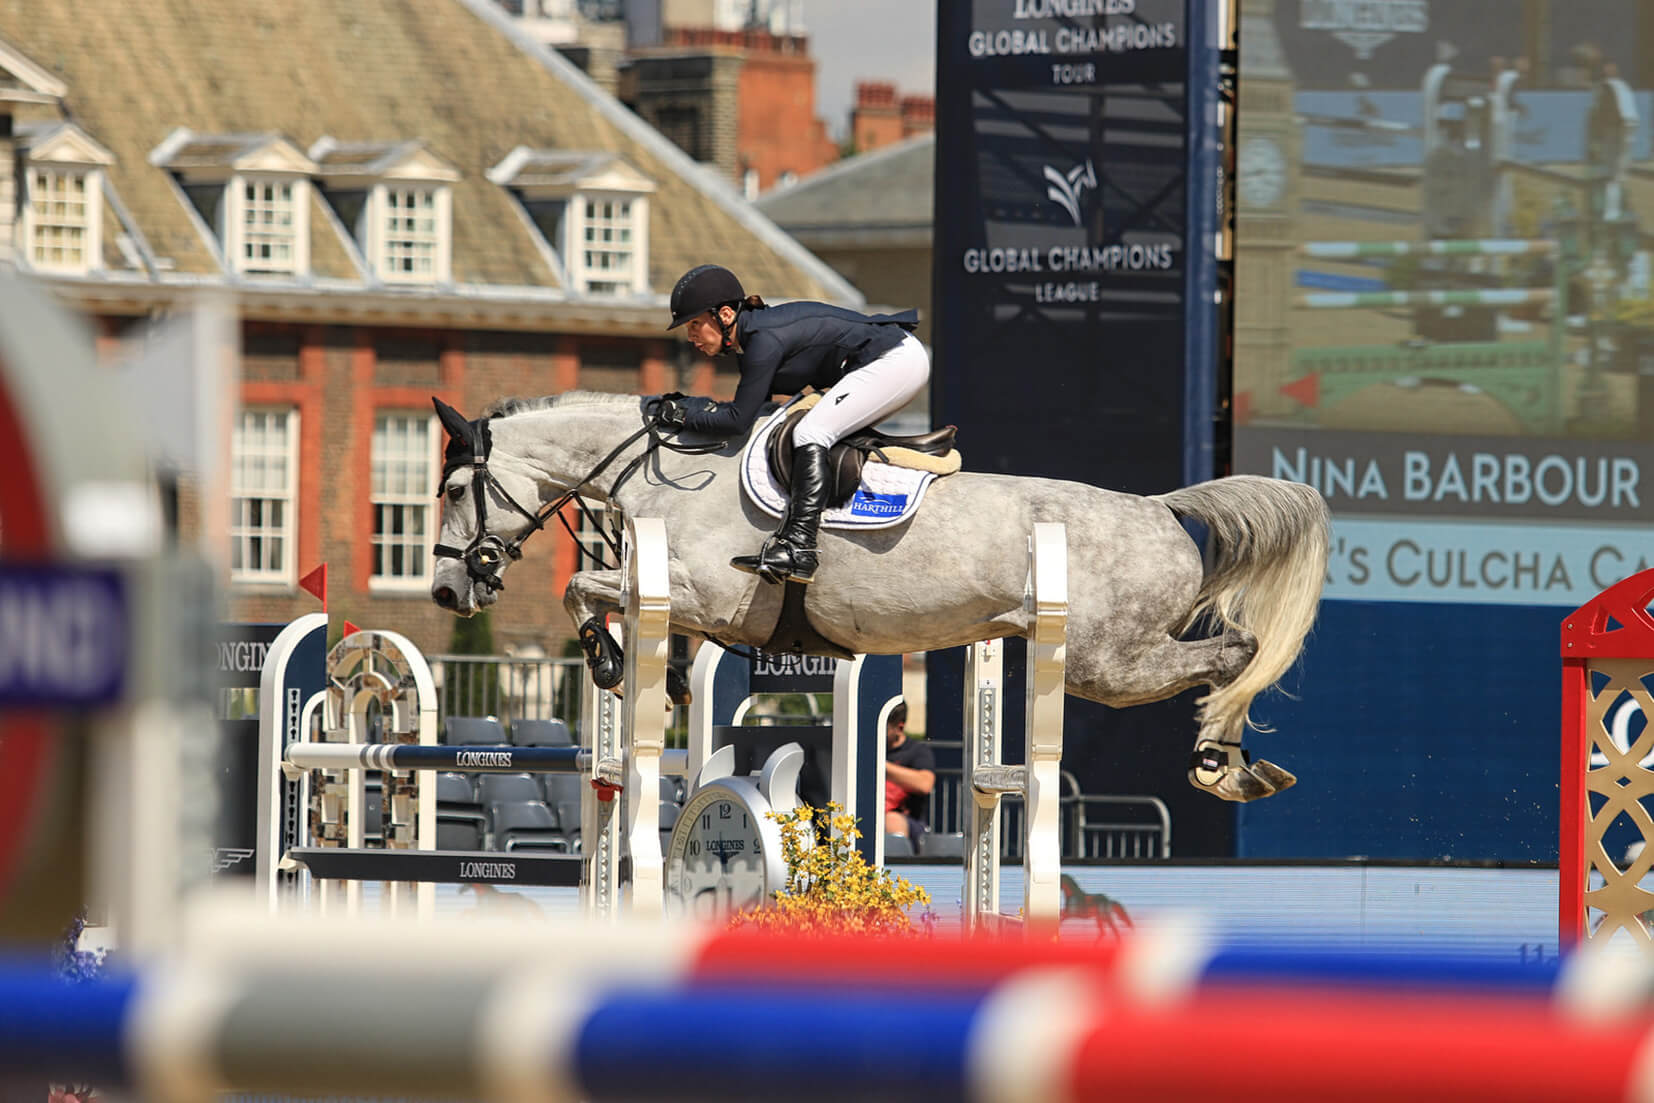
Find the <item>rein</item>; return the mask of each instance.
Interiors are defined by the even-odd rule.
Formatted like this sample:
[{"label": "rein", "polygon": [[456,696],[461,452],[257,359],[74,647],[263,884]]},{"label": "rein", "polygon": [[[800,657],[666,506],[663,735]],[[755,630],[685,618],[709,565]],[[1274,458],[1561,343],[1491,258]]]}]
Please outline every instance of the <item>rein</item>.
[{"label": "rein", "polygon": [[[607,454],[585,477],[554,501],[532,512],[514,499],[487,467],[493,444],[487,421],[473,422],[472,459],[446,463],[442,477],[443,486],[453,471],[465,465],[472,468],[472,494],[476,516],[476,533],[464,549],[441,543],[433,547],[435,557],[462,559],[472,580],[497,593],[505,588],[499,574],[506,560],[521,559],[523,543],[555,516],[576,543],[580,541],[562,510],[572,501],[601,536],[618,564],[622,553],[618,539],[598,519],[580,493],[641,437],[649,436],[649,445],[620,471],[604,497],[610,499],[658,448],[686,455],[710,454],[726,446],[724,441],[689,446],[665,439],[658,430],[658,410],[665,396],[645,400],[642,425]],[[529,527],[510,542],[487,531],[487,492],[491,487],[510,508],[530,522]],[[599,559],[599,567],[612,566]]]}]

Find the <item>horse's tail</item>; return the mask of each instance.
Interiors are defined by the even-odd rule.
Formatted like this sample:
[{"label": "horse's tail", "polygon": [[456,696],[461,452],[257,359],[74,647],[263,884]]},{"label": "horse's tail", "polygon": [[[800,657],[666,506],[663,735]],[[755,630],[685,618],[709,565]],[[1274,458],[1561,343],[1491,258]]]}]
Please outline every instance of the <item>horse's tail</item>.
[{"label": "horse's tail", "polygon": [[1226,626],[1245,629],[1257,637],[1258,653],[1233,682],[1214,689],[1200,701],[1202,736],[1236,743],[1245,731],[1251,700],[1277,682],[1295,662],[1315,618],[1328,562],[1330,517],[1321,493],[1303,484],[1252,475],[1238,475],[1195,485],[1156,497],[1176,513],[1203,521],[1210,531],[1213,562],[1183,628],[1207,614]]}]

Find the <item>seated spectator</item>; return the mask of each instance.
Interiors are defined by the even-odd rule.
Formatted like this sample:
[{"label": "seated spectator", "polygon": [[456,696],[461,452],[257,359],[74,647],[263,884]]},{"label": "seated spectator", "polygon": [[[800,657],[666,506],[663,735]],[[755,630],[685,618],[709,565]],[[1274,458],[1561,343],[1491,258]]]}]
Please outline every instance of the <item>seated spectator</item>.
[{"label": "seated spectator", "polygon": [[886,729],[885,834],[903,836],[916,840],[925,831],[930,796],[935,784],[935,763],[932,749],[926,741],[909,739],[905,732],[907,709],[905,702],[897,705],[888,716]]}]

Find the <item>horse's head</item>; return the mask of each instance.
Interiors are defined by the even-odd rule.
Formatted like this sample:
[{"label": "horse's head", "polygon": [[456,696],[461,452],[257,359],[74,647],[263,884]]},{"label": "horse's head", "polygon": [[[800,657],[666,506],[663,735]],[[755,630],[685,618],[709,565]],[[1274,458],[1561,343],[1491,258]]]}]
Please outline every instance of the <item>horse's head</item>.
[{"label": "horse's head", "polygon": [[439,496],[443,501],[431,592],[435,604],[466,617],[493,603],[503,588],[503,575],[510,561],[520,557],[521,542],[544,523],[528,506],[539,506],[539,486],[523,465],[496,448],[489,418],[469,421],[441,400],[432,400],[448,437]]}]

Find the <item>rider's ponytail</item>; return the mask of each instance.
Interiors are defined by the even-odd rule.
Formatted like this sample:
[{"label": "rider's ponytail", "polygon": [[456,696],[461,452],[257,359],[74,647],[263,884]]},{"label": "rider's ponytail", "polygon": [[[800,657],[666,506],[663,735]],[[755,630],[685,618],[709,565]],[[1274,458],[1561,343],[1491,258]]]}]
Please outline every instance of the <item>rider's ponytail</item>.
[{"label": "rider's ponytail", "polygon": [[746,297],[740,304],[742,309],[753,310],[762,309],[766,309],[766,304],[759,295],[754,294]]}]

